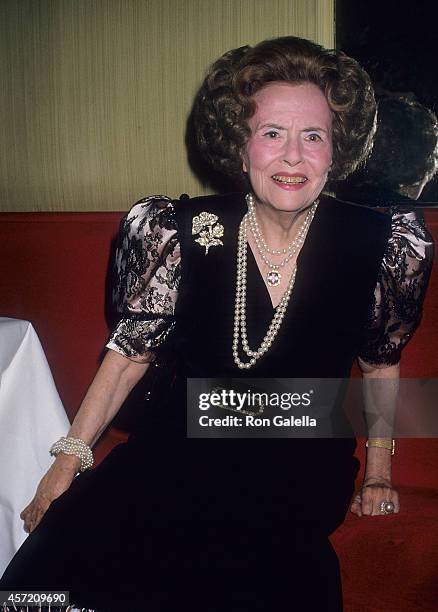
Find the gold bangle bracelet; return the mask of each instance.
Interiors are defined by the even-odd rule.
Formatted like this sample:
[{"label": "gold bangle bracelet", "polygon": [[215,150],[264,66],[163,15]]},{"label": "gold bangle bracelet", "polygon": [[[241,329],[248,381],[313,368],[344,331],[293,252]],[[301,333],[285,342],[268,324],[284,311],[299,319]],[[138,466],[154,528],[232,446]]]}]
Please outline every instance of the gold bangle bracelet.
[{"label": "gold bangle bracelet", "polygon": [[394,455],[395,451],[395,440],[386,438],[372,438],[367,440],[366,445],[367,448],[372,447],[377,447],[384,448],[391,451],[391,455]]}]

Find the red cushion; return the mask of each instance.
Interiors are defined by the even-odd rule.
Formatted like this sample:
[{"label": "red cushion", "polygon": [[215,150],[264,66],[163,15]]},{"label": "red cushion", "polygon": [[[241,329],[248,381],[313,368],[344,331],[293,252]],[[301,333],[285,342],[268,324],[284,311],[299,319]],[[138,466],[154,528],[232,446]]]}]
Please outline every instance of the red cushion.
[{"label": "red cushion", "polygon": [[99,364],[99,357],[108,334],[104,311],[105,291],[105,282],[112,240],[117,233],[120,219],[123,213],[2,213],[0,219],[0,315],[25,319],[31,321],[40,337],[65,408],[70,417],[74,416]]},{"label": "red cushion", "polygon": [[349,511],[343,525],[330,537],[340,559],[344,598],[344,612],[436,612],[438,599],[438,531],[437,527],[438,507],[438,490],[415,487],[401,487],[399,491],[401,502],[400,513],[390,516],[368,516],[358,517]]}]

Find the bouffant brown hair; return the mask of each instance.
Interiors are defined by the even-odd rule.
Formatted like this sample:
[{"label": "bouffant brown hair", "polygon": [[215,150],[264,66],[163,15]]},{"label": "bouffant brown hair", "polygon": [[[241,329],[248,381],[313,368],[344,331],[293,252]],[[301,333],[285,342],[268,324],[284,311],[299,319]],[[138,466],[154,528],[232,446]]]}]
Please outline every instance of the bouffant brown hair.
[{"label": "bouffant brown hair", "polygon": [[253,47],[247,46],[229,51],[212,64],[197,95],[193,111],[193,115],[197,141],[201,152],[216,169],[228,175],[238,175],[242,173],[242,152],[250,133],[247,121],[256,111],[253,95],[270,82],[284,82],[296,84],[307,82],[317,85],[322,91],[333,114],[333,162],[329,175],[330,179],[336,180],[345,178],[366,158],[372,146],[376,111],[373,89],[368,75],[355,60],[338,51],[328,50],[310,41],[296,37],[290,36],[264,41]]}]

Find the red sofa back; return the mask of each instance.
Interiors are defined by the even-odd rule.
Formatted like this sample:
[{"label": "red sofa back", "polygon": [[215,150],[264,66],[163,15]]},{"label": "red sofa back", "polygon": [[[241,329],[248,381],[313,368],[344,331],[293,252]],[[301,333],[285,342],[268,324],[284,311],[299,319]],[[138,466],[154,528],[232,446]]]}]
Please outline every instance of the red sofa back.
[{"label": "red sofa back", "polygon": [[39,336],[49,362],[59,392],[69,417],[74,417],[82,398],[98,367],[100,358],[108,333],[105,317],[105,302],[106,280],[112,241],[117,234],[120,220],[124,213],[0,213],[0,315],[24,319],[31,321]]},{"label": "red sofa back", "polygon": [[[117,234],[122,212],[98,213],[0,213],[0,315],[30,320],[38,333],[46,354],[63,403],[70,418],[74,416],[82,398],[98,367],[108,332],[105,316],[105,296],[108,292],[108,268],[113,240]],[[425,303],[423,321],[412,341],[404,351],[402,363],[402,376],[414,378],[438,378],[438,266],[435,264]],[[395,456],[394,468],[402,480],[414,479],[418,486],[438,486],[438,440],[400,440],[400,452]],[[425,213],[428,226],[438,246],[438,209],[427,209]],[[406,463],[404,457],[410,463],[408,472],[404,467]]]}]

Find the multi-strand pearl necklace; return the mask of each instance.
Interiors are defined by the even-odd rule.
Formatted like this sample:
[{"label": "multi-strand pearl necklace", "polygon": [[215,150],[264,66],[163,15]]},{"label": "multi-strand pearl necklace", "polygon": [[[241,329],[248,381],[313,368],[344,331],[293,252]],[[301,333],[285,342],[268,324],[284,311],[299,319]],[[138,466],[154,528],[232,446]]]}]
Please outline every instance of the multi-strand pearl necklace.
[{"label": "multi-strand pearl necklace", "polygon": [[[234,329],[232,351],[235,364],[241,369],[250,369],[260,357],[268,351],[276,337],[283,321],[295,280],[297,268],[295,263],[287,288],[275,310],[274,315],[266,334],[258,350],[251,350],[248,343],[246,328],[246,282],[247,260],[247,235],[249,219],[249,214],[246,214],[242,220],[239,230],[238,243],[236,292],[234,322]],[[308,229],[316,211],[319,202],[315,202],[310,209],[303,224],[304,231],[300,233],[300,237],[296,239],[296,250],[300,249],[304,242]],[[239,342],[241,336],[243,352],[250,358],[246,363],[241,361],[239,355]]]},{"label": "multi-strand pearl necklace", "polygon": [[[282,276],[279,270],[287,265],[295,254],[302,242],[301,242],[307,231],[313,209],[318,204],[314,204],[307,214],[305,220],[291,244],[285,248],[277,250],[269,248],[263,236],[258,223],[255,208],[254,196],[250,193],[246,197],[248,208],[248,215],[249,223],[255,242],[258,251],[264,263],[269,269],[266,275],[266,281],[269,286],[273,287],[278,286],[281,282]],[[268,259],[265,253],[273,255],[278,255],[285,254],[286,256],[283,260],[278,263],[274,263]]]}]

